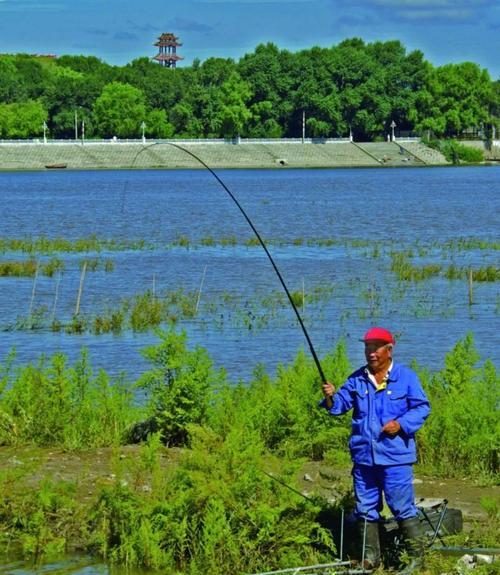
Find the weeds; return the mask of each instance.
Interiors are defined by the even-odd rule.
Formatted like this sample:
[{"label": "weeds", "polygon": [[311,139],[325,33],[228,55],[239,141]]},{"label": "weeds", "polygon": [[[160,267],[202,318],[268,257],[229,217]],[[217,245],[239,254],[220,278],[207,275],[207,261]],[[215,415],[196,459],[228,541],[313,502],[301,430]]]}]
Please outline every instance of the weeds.
[{"label": "weeds", "polygon": [[[231,385],[202,348],[189,349],[185,334],[158,331],[159,343],[144,350],[151,367],[136,383],[148,397],[145,409],[132,406],[132,386],[120,381],[113,382],[103,373],[93,377],[85,352],[73,367],[60,354],[35,366],[13,367],[13,355],[0,369],[0,443],[58,445],[73,449],[124,442],[131,423],[143,420],[153,421],[156,432],[150,432],[138,459],[128,463],[117,456],[114,483],[101,490],[89,513],[82,515],[75,506],[74,485],[46,482],[21,496],[12,494],[17,478],[0,474],[0,533],[9,532],[21,540],[26,554],[63,550],[72,537],[78,537],[86,549],[113,561],[171,572],[216,575],[229,572],[254,572],[329,561],[333,552],[332,534],[319,523],[320,505],[296,495],[261,472],[278,468],[282,478],[292,486],[303,457],[346,463],[347,443],[350,432],[350,416],[332,419],[318,409],[320,385],[313,361],[301,351],[291,366],[280,366],[274,379],[258,366],[249,385]],[[497,472],[499,378],[491,361],[478,366],[479,357],[469,335],[447,355],[444,369],[434,375],[417,366],[434,411],[418,435],[421,463],[426,471],[475,477],[493,477]],[[498,501],[486,498],[482,504],[488,515],[489,540],[480,526],[463,535],[462,544],[494,545],[498,538]],[[322,361],[326,377],[338,388],[351,371],[343,341]],[[182,447],[177,465],[162,465],[163,443]],[[439,573],[444,561],[431,554],[428,564],[429,573]]]},{"label": "weeds", "polygon": [[482,366],[478,366],[479,356],[473,344],[472,336],[468,335],[463,341],[459,341],[453,350],[446,355],[444,369],[432,375],[423,369],[419,371],[432,405],[431,415],[419,434],[419,442],[422,464],[436,472],[448,475],[481,477],[494,475],[499,473],[498,445],[500,441],[500,429],[497,410],[500,402],[500,379],[492,362],[487,359]]},{"label": "weeds", "polygon": [[38,262],[37,260],[31,259],[24,261],[14,261],[0,262],[0,277],[34,277],[37,273],[48,277],[52,277],[56,271],[64,271],[65,267],[64,262],[57,258],[53,258],[47,262]]},{"label": "weeds", "polygon": [[130,387],[121,378],[113,382],[102,370],[94,377],[89,365],[87,354],[84,350],[81,357],[72,367],[68,366],[66,357],[58,353],[49,360],[41,359],[37,365],[30,364],[9,370],[0,398],[0,445],[20,445],[31,443],[38,445],[58,445],[73,449],[121,443],[127,429],[139,412],[133,408],[133,397]]},{"label": "weeds", "polygon": [[438,275],[441,270],[441,266],[438,264],[427,264],[420,266],[413,266],[408,258],[413,257],[411,253],[393,252],[391,255],[391,271],[395,273],[398,279],[404,281],[410,281],[417,282],[425,280]]},{"label": "weeds", "polygon": [[61,238],[49,238],[45,236],[41,236],[37,238],[0,238],[0,253],[13,252],[27,253],[33,255],[37,254],[42,255],[51,255],[55,253],[101,252],[102,251],[117,251],[150,249],[151,246],[147,244],[145,240],[139,240],[135,242],[128,242],[115,240],[99,239],[94,234],[86,238],[80,238],[73,240]]},{"label": "weeds", "polygon": [[[37,274],[48,277],[53,277],[56,272],[62,272],[66,270],[66,265],[64,261],[59,258],[52,258],[46,262],[33,259],[22,261],[14,261],[0,262],[0,277],[33,277]],[[80,269],[86,264],[87,266],[87,271],[94,272],[102,270],[106,272],[112,272],[114,269],[114,263],[110,258],[102,259],[95,257],[81,260],[78,265]]]}]

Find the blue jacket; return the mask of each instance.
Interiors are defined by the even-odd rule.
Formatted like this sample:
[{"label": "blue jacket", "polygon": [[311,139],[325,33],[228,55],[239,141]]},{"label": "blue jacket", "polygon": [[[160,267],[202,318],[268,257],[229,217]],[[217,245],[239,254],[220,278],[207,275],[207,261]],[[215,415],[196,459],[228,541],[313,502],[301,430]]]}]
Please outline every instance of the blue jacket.
[{"label": "blue jacket", "polygon": [[[422,425],[430,412],[430,405],[416,374],[405,366],[393,363],[385,389],[377,391],[368,377],[365,366],[349,376],[346,382],[333,396],[333,406],[328,412],[333,415],[341,415],[352,409],[352,432],[349,445],[353,462],[360,465],[391,465],[410,464],[416,461],[415,433]],[[394,436],[382,433],[381,429],[389,420],[397,420],[402,429]],[[321,405],[327,407],[324,399]]]}]

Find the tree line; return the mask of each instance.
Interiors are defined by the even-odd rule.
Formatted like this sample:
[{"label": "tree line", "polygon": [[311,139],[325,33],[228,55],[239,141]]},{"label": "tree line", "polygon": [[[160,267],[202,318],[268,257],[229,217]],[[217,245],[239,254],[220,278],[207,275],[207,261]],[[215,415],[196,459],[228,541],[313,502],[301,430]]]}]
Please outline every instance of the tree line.
[{"label": "tree line", "polygon": [[45,131],[49,138],[73,138],[85,131],[85,138],[139,138],[143,133],[150,138],[254,137],[259,138],[301,137],[304,118],[306,137],[346,137],[350,133],[358,140],[374,140],[388,134],[393,121],[398,129],[443,137],[455,137],[467,132],[480,130],[487,139],[500,124],[500,79],[493,80],[487,70],[471,62],[433,66],[419,50],[408,52],[400,41],[366,43],[354,37],[329,48],[315,47],[295,52],[281,49],[273,43],[261,44],[240,59],[209,58],[203,62],[195,59],[191,66],[173,69],[163,68],[144,56],[124,66],[112,66],[93,56],[62,56],[56,59],[21,55],[0,55],[0,139],[40,138]]}]

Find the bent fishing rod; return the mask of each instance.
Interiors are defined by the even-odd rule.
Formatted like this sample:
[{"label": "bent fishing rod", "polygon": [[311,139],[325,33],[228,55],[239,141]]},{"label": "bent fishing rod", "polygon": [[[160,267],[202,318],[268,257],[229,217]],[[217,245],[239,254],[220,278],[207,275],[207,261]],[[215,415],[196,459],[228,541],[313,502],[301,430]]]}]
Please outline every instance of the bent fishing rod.
[{"label": "bent fishing rod", "polygon": [[312,356],[323,384],[327,381],[310,337],[305,326],[301,316],[297,308],[281,273],[261,236],[248,215],[238,200],[218,174],[205,162],[201,158],[191,151],[175,143],[169,142],[156,142],[143,147],[136,155],[132,163],[133,167],[140,154],[152,147],[160,145],[167,145],[180,150],[193,158],[206,169],[211,174],[233,201],[245,219],[255,235],[266,254],[282,286],[293,309],[308,344]]}]

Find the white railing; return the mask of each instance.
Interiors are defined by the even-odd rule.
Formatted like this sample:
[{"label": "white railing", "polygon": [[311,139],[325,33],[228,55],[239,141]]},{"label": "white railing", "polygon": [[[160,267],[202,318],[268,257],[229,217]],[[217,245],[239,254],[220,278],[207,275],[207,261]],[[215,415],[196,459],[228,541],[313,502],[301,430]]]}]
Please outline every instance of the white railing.
[{"label": "white railing", "polygon": [[79,140],[71,139],[48,139],[45,141],[39,138],[24,140],[0,140],[0,145],[109,145],[144,145],[156,143],[200,144],[227,144],[231,145],[250,144],[320,144],[343,143],[349,142],[350,138],[251,138],[219,139],[215,138],[197,139],[120,139],[91,139]]}]

